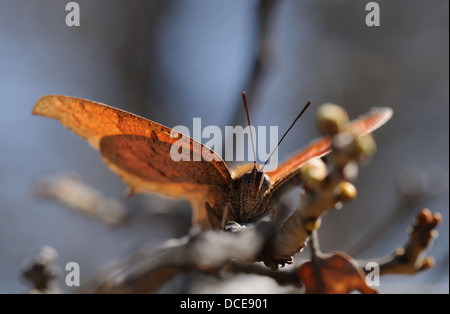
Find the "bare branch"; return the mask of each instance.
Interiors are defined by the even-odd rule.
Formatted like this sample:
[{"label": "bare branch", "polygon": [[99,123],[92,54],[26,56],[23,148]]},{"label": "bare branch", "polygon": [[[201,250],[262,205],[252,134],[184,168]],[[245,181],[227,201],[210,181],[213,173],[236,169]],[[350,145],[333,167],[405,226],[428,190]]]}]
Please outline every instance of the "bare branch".
[{"label": "bare branch", "polygon": [[298,269],[294,268],[289,270],[284,270],[274,271],[266,267],[261,264],[257,264],[239,263],[233,262],[226,266],[224,270],[229,272],[249,274],[252,274],[269,277],[275,280],[279,285],[284,286],[290,285],[298,287],[303,287],[300,277],[298,275]]},{"label": "bare branch", "polygon": [[188,235],[178,240],[169,240],[155,250],[148,249],[142,250],[121,264],[109,270],[83,287],[79,292],[86,293],[153,293],[157,291],[169,280],[179,274],[194,271],[200,271],[217,274],[220,269],[231,261],[252,262],[262,246],[264,237],[259,229],[254,228],[243,228],[236,232],[195,230]]},{"label": "bare branch", "polygon": [[341,207],[343,202],[350,201],[356,197],[356,189],[347,180],[354,180],[358,171],[357,163],[370,156],[374,149],[374,142],[368,135],[362,136],[343,132],[333,136],[332,141],[334,149],[330,155],[331,169],[327,171],[326,166],[320,159],[316,159],[303,166],[300,173],[305,190],[301,196],[301,200],[296,210],[285,222],[280,228],[275,231],[266,247],[266,255],[263,259],[267,266],[276,269],[277,265],[286,261],[291,256],[303,249],[311,232],[319,228],[322,215],[332,209]]},{"label": "bare branch", "polygon": [[41,179],[36,185],[36,197],[52,199],[57,201],[69,208],[84,215],[95,218],[109,225],[116,226],[123,224],[126,220],[127,215],[127,211],[124,205],[115,199],[107,198],[98,191],[91,187],[84,184],[79,176],[73,173],[68,173]]},{"label": "bare branch", "polygon": [[391,254],[387,256],[379,258],[363,261],[358,261],[358,263],[363,270],[367,271],[364,266],[369,262],[375,262],[379,264],[381,275],[397,274],[410,275],[415,274],[423,270],[431,268],[435,262],[431,256],[424,257],[425,251],[428,247],[432,239],[437,237],[437,232],[435,229],[442,219],[439,213],[432,214],[429,209],[424,209],[416,215],[416,220],[410,228],[409,233],[409,239],[405,246],[397,249]]}]

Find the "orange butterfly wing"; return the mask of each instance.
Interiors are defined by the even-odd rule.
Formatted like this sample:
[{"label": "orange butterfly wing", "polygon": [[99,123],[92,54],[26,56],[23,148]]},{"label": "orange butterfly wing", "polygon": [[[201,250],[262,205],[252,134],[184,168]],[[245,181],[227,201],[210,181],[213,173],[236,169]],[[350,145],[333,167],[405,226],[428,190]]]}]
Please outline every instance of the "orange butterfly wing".
[{"label": "orange butterfly wing", "polygon": [[[223,160],[210,149],[209,153],[215,158],[211,161],[192,161],[194,155],[200,156],[205,146],[186,136],[175,138],[170,137],[171,129],[162,125],[130,113],[102,104],[78,98],[56,95],[51,95],[40,98],[31,113],[59,120],[62,124],[86,140],[96,149],[101,151],[103,159],[110,169],[121,177],[130,186],[130,194],[152,192],[172,197],[189,199],[193,208],[193,223],[208,228],[209,224],[205,202],[209,202],[212,207],[220,201],[224,191],[231,179],[230,172]],[[191,161],[173,161],[170,156],[170,148],[174,143],[189,150],[191,154]]]},{"label": "orange butterfly wing", "polygon": [[[306,148],[295,154],[274,171],[266,173],[271,178],[272,185],[271,190],[274,191],[297,175],[304,164],[312,159],[321,157],[327,154],[331,151],[331,138],[327,137],[315,141]],[[359,132],[363,135],[368,134],[380,127],[390,119],[393,113],[391,108],[375,108],[366,115],[359,118],[351,122],[348,127],[349,131],[354,130]]]}]

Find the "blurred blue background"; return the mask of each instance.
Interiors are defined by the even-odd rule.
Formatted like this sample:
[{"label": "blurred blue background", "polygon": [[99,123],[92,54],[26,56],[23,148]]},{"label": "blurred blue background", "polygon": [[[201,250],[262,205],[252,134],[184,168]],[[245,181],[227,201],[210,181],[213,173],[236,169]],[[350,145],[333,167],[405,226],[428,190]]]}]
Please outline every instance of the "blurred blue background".
[{"label": "blurred blue background", "polygon": [[[188,0],[146,1],[80,0],[81,27],[65,26],[66,1],[54,0],[28,1],[0,0],[0,293],[22,293],[29,287],[20,277],[20,265],[45,244],[58,249],[60,266],[74,260],[80,264],[83,283],[94,275],[108,263],[125,256],[141,245],[156,245],[171,237],[179,237],[186,231],[189,212],[187,203],[142,196],[123,199],[124,184],[104,166],[98,153],[82,140],[54,121],[30,115],[36,100],[47,94],[64,94],[90,99],[128,110],[168,126],[182,125],[191,126],[193,117],[201,117],[203,125],[246,125],[240,92],[246,90],[249,98],[252,123],[256,125],[278,125],[280,132],[287,127],[307,100],[312,99],[314,106],[300,120],[279,148],[280,159],[299,149],[318,135],[314,126],[315,109],[323,102],[334,102],[346,108],[353,118],[377,106],[388,106],[394,109],[394,118],[375,134],[378,150],[371,163],[362,169],[356,183],[359,198],[339,211],[331,211],[324,220],[320,231],[322,250],[343,250],[363,259],[388,254],[407,240],[406,229],[423,206],[442,213],[444,223],[438,228],[440,235],[430,253],[437,260],[434,268],[413,277],[393,276],[381,278],[381,292],[396,293],[448,293],[449,271],[448,194],[449,134],[449,1],[377,1],[381,9],[381,26],[368,28],[365,23],[367,1],[260,1]],[[114,229],[65,209],[60,204],[34,198],[35,183],[43,176],[57,174],[70,170],[77,172],[85,182],[110,197],[120,199],[130,209],[132,219],[126,226]],[[165,292],[203,291],[199,279],[206,287],[212,280],[189,275],[165,288]],[[217,291],[252,292],[281,292],[269,279],[261,285],[222,287],[216,280],[212,283]],[[167,208],[180,208],[181,216],[167,216],[154,213]],[[399,187],[399,179],[403,176],[410,187]]]}]

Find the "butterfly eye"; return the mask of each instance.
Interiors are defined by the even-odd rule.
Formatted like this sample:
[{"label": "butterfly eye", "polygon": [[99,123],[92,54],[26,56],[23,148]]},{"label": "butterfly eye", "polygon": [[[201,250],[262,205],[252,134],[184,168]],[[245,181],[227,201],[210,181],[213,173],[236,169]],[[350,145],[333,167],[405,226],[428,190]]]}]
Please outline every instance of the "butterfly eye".
[{"label": "butterfly eye", "polygon": [[263,180],[261,185],[261,189],[263,193],[264,192],[266,191],[270,188],[271,184],[271,181],[268,175],[264,174]]}]

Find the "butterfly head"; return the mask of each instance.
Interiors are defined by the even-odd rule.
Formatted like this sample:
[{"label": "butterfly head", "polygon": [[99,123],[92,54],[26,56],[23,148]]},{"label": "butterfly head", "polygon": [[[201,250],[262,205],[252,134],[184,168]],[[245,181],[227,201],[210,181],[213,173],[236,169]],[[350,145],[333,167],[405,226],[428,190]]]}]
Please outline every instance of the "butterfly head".
[{"label": "butterfly head", "polygon": [[264,216],[269,198],[270,194],[271,181],[268,175],[258,169],[258,165],[253,165],[250,169],[249,164],[240,166],[234,174],[236,175],[233,181],[231,192],[230,204],[233,212],[226,218],[235,222],[242,223],[252,222]]},{"label": "butterfly head", "polygon": [[251,199],[259,199],[263,195],[269,190],[271,184],[269,176],[262,171],[259,170],[255,164],[251,169],[241,173],[241,175],[236,178],[238,190],[240,191],[240,194],[244,195],[244,199],[250,200]]},{"label": "butterfly head", "polygon": [[263,172],[265,171],[259,171],[255,165],[251,170],[242,174],[239,178],[239,185],[241,190],[246,192],[247,195],[252,195],[256,197],[259,195],[263,194],[268,191],[271,185],[271,181],[268,175]]}]

